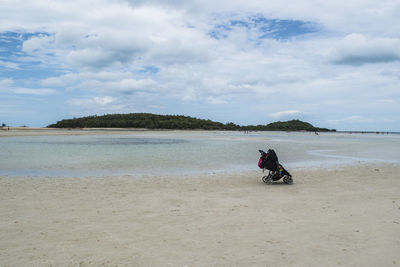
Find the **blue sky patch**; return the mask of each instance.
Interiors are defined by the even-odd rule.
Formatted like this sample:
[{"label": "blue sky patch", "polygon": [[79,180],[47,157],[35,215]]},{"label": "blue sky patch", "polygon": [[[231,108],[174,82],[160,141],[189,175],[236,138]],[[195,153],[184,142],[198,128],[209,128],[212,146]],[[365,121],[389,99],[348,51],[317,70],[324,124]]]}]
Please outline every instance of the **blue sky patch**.
[{"label": "blue sky patch", "polygon": [[232,19],[228,20],[224,23],[215,25],[209,33],[211,37],[218,40],[228,37],[230,32],[238,28],[249,30],[252,30],[258,32],[258,39],[269,39],[286,40],[295,37],[320,31],[315,23],[305,21],[297,20],[288,20],[272,19],[268,19],[261,15],[255,16],[250,16],[244,19]]},{"label": "blue sky patch", "polygon": [[22,50],[23,42],[35,36],[42,36],[44,35],[49,36],[49,34],[45,32],[26,33],[10,32],[4,32],[0,33],[0,59],[4,60],[4,58],[8,59],[13,57],[26,55]]},{"label": "blue sky patch", "polygon": [[139,73],[148,74],[157,74],[159,72],[159,68],[155,66],[149,65],[151,66],[144,66],[140,71],[139,69]]},{"label": "blue sky patch", "polygon": [[[35,36],[42,36],[44,35],[49,36],[49,34],[44,32],[27,33],[11,32],[0,33],[0,63],[0,78],[11,78],[16,80],[21,79],[40,79],[49,77],[63,73],[63,71],[52,66],[47,66],[42,63],[39,58],[33,57],[22,50],[24,41],[25,41]],[[55,55],[49,52],[47,56],[51,57]]]}]

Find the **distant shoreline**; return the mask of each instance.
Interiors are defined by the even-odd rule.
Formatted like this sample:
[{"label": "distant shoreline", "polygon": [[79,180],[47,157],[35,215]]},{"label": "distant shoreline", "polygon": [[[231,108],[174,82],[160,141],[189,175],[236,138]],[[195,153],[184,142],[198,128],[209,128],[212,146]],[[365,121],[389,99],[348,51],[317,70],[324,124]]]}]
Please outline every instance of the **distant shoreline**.
[{"label": "distant shoreline", "polygon": [[[248,133],[263,132],[287,132],[308,133],[313,134],[313,131],[306,131],[302,130],[296,131],[276,131],[254,130],[247,131],[239,130],[215,130],[193,129],[158,129],[136,128],[58,128],[36,127],[21,127],[8,126],[4,127],[0,127],[0,137],[13,136],[45,135],[83,135],[87,134],[89,135],[93,134],[93,135],[105,133],[112,134],[112,133],[119,134],[127,134],[131,132],[170,132],[174,131],[191,132],[244,132]],[[332,134],[338,133],[351,134],[396,134],[394,135],[400,134],[400,132],[380,131],[347,131],[325,132],[320,132],[316,131],[317,133]]]}]

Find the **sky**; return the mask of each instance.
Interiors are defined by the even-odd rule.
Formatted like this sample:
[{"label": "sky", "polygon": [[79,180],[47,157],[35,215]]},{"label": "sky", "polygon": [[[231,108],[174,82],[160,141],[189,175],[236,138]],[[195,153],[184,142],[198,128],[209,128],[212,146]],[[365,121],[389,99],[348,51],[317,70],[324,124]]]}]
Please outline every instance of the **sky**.
[{"label": "sky", "polygon": [[170,0],[52,0],[0,0],[0,123],[13,126],[44,127],[63,119],[93,115],[143,112],[173,115],[184,115],[226,123],[231,122],[241,125],[254,125],[296,119],[311,122],[314,126],[340,130],[400,131],[400,2],[396,0],[338,0],[334,1],[316,0],[245,0]]}]

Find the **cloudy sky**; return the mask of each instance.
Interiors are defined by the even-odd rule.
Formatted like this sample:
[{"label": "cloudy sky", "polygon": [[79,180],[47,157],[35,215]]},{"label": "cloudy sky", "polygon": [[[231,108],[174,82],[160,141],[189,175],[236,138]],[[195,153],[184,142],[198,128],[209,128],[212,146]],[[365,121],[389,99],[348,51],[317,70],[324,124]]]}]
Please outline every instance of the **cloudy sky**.
[{"label": "cloudy sky", "polygon": [[317,126],[344,130],[365,130],[400,131],[400,2],[396,0],[338,0],[334,1],[316,0],[218,0],[71,0],[67,1],[33,0],[0,0],[0,123],[16,126],[45,126],[62,119],[98,114],[144,112],[185,115],[223,122],[233,122],[241,125],[264,124],[279,120],[302,119]]}]

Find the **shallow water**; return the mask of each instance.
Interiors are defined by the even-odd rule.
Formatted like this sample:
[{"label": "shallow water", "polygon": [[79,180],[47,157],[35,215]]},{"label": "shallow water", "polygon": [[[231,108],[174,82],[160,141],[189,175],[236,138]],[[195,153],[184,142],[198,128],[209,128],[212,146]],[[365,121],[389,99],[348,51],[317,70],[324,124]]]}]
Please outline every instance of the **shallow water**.
[{"label": "shallow water", "polygon": [[230,172],[258,170],[257,164],[259,155],[258,149],[266,150],[270,148],[275,149],[282,164],[289,169],[337,166],[356,162],[369,163],[400,163],[400,135],[351,134],[339,133],[322,133],[318,136],[313,133],[257,132],[246,134],[242,132],[164,131],[160,132],[136,132],[126,135],[53,136],[8,137],[0,138],[0,175],[17,176],[42,176],[71,177],[127,175],[189,175],[203,173]]}]

